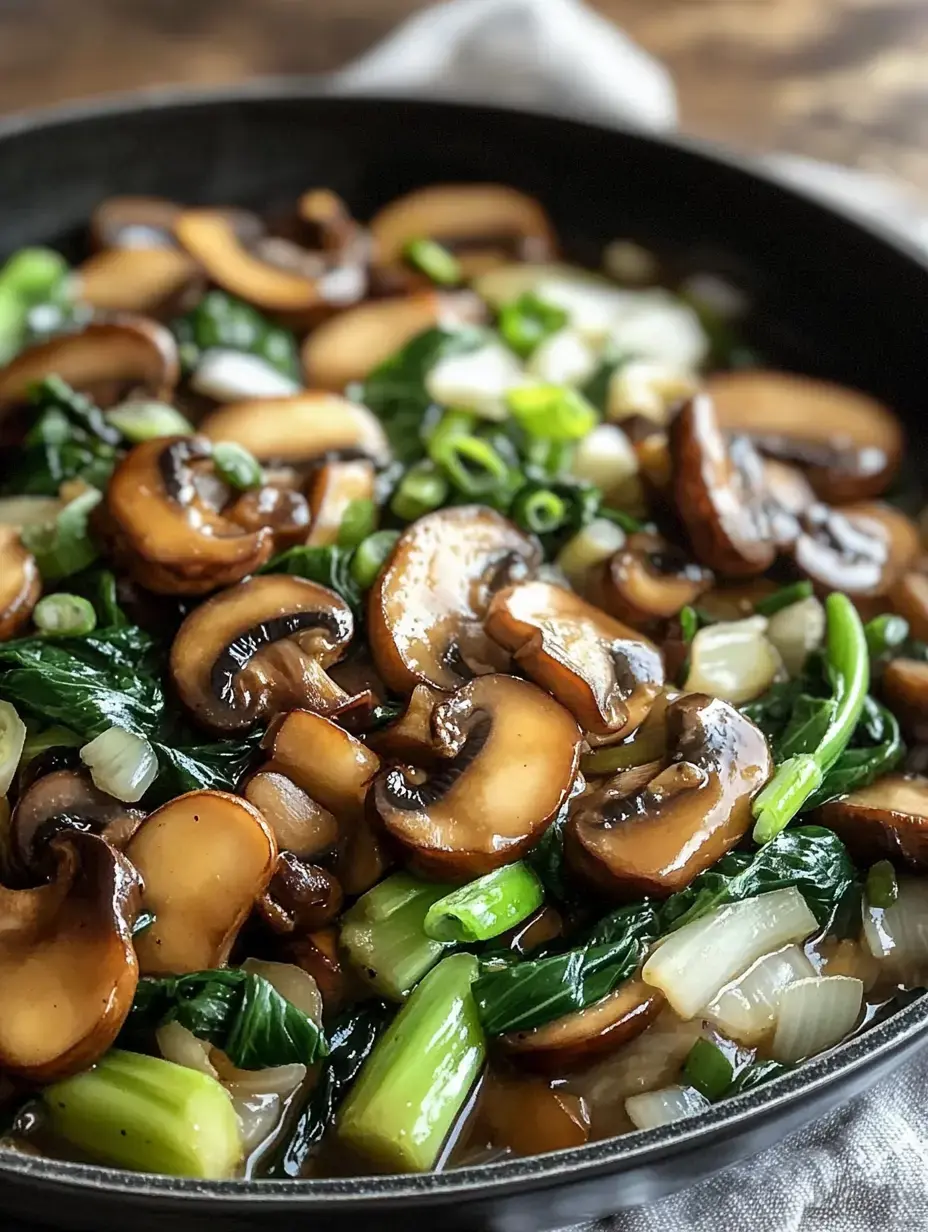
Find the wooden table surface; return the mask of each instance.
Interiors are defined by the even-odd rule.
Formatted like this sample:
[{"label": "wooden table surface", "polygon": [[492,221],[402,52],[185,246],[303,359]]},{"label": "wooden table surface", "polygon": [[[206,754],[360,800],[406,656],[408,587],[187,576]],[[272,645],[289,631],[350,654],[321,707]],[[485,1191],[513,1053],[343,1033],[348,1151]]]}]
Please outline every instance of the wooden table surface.
[{"label": "wooden table surface", "polygon": [[[753,149],[778,148],[888,173],[928,193],[928,6],[925,0],[591,0],[594,7],[623,25],[631,35],[670,66],[679,88],[684,129]],[[0,112],[160,82],[228,83],[253,74],[311,72],[335,68],[379,39],[400,19],[426,6],[427,0],[0,0]]]}]

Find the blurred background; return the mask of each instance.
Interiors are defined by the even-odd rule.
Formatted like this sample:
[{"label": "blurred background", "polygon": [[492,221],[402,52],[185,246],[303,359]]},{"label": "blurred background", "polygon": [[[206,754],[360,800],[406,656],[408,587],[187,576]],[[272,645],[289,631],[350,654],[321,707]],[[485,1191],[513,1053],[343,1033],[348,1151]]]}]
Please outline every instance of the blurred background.
[{"label": "blurred background", "polygon": [[[908,181],[928,200],[928,5],[925,0],[591,0],[592,7],[615,22],[670,68],[679,91],[682,129],[753,150],[777,149],[846,164]],[[428,6],[428,0],[0,0],[0,112],[162,83],[226,84],[259,74],[320,72],[335,69],[374,44],[402,19]]]}]

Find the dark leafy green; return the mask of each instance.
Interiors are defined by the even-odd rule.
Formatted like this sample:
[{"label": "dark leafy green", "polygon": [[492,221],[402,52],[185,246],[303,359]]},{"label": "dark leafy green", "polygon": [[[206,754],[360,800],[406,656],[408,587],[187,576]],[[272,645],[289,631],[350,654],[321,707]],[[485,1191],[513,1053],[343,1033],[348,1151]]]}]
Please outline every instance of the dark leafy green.
[{"label": "dark leafy green", "polygon": [[566,805],[549,825],[539,841],[526,856],[525,860],[538,876],[547,892],[559,901],[563,901],[568,897],[564,877],[564,846],[567,817]]},{"label": "dark leafy green", "polygon": [[233,791],[256,759],[263,732],[257,731],[242,740],[229,740],[199,745],[185,745],[173,743],[164,738],[152,741],[160,766],[159,775],[146,799],[150,804],[166,800],[189,791],[201,789]]},{"label": "dark leafy green", "polygon": [[754,605],[755,613],[769,617],[781,610],[801,600],[811,596],[813,592],[812,584],[808,581],[804,580],[782,587],[773,593],[756,601]]},{"label": "dark leafy green", "polygon": [[609,385],[615,373],[628,362],[631,356],[617,353],[611,353],[605,355],[601,360],[599,366],[582,389],[582,393],[591,404],[602,414],[606,414],[609,394]]},{"label": "dark leafy green", "polygon": [[117,459],[121,434],[106,421],[101,410],[59,378],[52,376],[42,381],[34,390],[32,399],[39,413],[27,434],[14,471],[7,479],[3,490],[8,493],[55,496],[62,483],[68,480],[80,480],[101,490],[105,487]]},{"label": "dark leafy green", "polygon": [[260,573],[285,573],[301,577],[326,586],[338,593],[352,608],[357,615],[362,609],[362,594],[351,573],[352,550],[336,546],[318,547],[297,546],[289,549],[271,560],[261,569]]},{"label": "dark leafy green", "polygon": [[299,355],[295,336],[289,331],[273,323],[250,305],[222,291],[210,290],[190,313],[172,322],[171,328],[178,342],[180,356],[185,375],[195,369],[205,351],[216,348],[237,351],[260,357],[284,375],[296,380],[300,379]]}]

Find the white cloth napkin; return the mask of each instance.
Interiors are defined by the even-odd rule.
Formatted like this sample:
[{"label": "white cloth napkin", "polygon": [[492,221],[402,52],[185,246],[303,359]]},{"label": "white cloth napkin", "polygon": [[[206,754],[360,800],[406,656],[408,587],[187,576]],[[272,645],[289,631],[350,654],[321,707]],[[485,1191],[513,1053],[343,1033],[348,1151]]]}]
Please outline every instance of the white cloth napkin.
[{"label": "white cloth napkin", "polygon": [[[605,123],[626,122],[657,131],[674,129],[677,118],[675,91],[667,70],[612,25],[578,0],[449,0],[412,17],[380,45],[335,76],[336,90],[361,94],[391,93],[494,103],[570,115]],[[911,1232],[928,1227],[928,1056],[897,1071],[872,1091],[757,1157],[681,1193],[604,1222],[611,1232],[714,1232],[721,1228],[756,1232]],[[928,217],[893,183],[851,170],[776,153],[765,160],[778,174],[848,209],[876,217],[928,247]]]}]

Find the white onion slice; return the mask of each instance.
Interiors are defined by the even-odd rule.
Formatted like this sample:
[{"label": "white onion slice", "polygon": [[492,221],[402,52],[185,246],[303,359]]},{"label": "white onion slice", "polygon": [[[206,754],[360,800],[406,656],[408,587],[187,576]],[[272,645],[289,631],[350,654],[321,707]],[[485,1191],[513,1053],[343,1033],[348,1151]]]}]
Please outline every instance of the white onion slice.
[{"label": "white onion slice", "polygon": [[217,348],[207,351],[202,357],[190,381],[191,388],[197,393],[223,403],[241,400],[290,396],[300,391],[299,384],[279,371],[261,357],[237,351]]},{"label": "white onion slice", "polygon": [[187,1028],[175,1021],[160,1026],[156,1031],[156,1042],[163,1058],[174,1063],[208,1075],[217,1078],[217,1070],[212,1064],[209,1056],[211,1048],[208,1042],[199,1039]]},{"label": "white onion slice", "polygon": [[0,498],[0,525],[19,528],[46,523],[53,523],[64,506],[62,501],[54,497],[25,495]]},{"label": "white onion slice", "polygon": [[5,797],[10,787],[17,770],[22,754],[27,732],[26,727],[14,706],[10,702],[0,701],[0,797]]},{"label": "white onion slice", "polygon": [[746,1046],[754,1046],[775,1028],[780,997],[786,987],[799,979],[816,976],[816,970],[802,949],[794,944],[757,961],[739,980],[723,989],[705,1011],[705,1017],[715,1023],[724,1035]]},{"label": "white onion slice", "polygon": [[578,479],[592,483],[601,489],[607,497],[636,475],[639,469],[637,456],[631,443],[623,430],[615,424],[604,423],[598,425],[578,443],[571,464],[571,473]]},{"label": "white onion slice", "polygon": [[625,1110],[637,1129],[649,1129],[669,1124],[696,1114],[710,1107],[709,1101],[692,1087],[669,1086],[660,1090],[630,1097],[625,1102]]},{"label": "white onion slice", "polygon": [[774,1058],[784,1063],[792,1063],[818,1054],[834,1046],[854,1028],[860,1012],[864,990],[862,980],[845,976],[815,976],[792,983],[781,993],[776,1030],[771,1050]]},{"label": "white onion slice", "polygon": [[826,627],[825,611],[821,602],[814,596],[810,596],[782,609],[769,618],[766,634],[767,639],[777,650],[790,677],[796,677],[801,673],[809,654],[820,647],[824,642]]},{"label": "white onion slice", "polygon": [[495,267],[476,276],[471,283],[472,290],[492,307],[498,308],[517,299],[523,294],[531,292],[549,304],[555,302],[542,293],[542,288],[552,284],[583,288],[612,289],[609,282],[601,276],[586,269],[561,263],[535,263],[518,262]]},{"label": "white onion slice", "polygon": [[690,647],[690,670],[685,686],[686,692],[703,692],[738,705],[754,699],[766,691],[782,671],[782,662],[778,653],[766,636],[767,620],[760,615],[743,620],[710,625],[698,631]]},{"label": "white onion slice", "polygon": [[223,1083],[230,1095],[241,1124],[241,1131],[245,1154],[249,1154],[267,1141],[279,1126],[286,1107],[286,1103],[304,1081],[307,1073],[306,1067],[299,1063],[256,1071],[234,1071],[234,1077],[224,1076]]},{"label": "white onion slice", "polygon": [[563,328],[545,339],[535,350],[526,365],[528,373],[543,382],[559,385],[578,386],[585,384],[596,372],[599,361],[595,350],[579,333],[569,328]]},{"label": "white onion slice", "polygon": [[133,803],[139,801],[157,777],[158,765],[154,750],[147,740],[114,725],[80,749],[82,762],[89,767],[94,784],[102,791],[124,802]]},{"label": "white onion slice", "polygon": [[817,921],[799,891],[791,887],[722,906],[672,933],[656,947],[642,969],[644,981],[662,991],[673,1009],[684,1019],[692,1018],[712,1001],[724,986],[743,973],[759,958],[793,942],[799,942],[818,929]]},{"label": "white onion slice", "polygon": [[662,426],[667,424],[672,407],[697,391],[698,379],[692,372],[654,360],[645,359],[629,361],[618,366],[609,381],[606,407],[607,417],[613,421],[619,421],[633,415],[643,416]]},{"label": "white onion slice", "polygon": [[684,369],[697,369],[708,352],[708,340],[695,310],[662,288],[635,292],[625,292],[626,299],[619,309],[609,331],[609,340],[622,353],[660,361]]},{"label": "white onion slice", "polygon": [[244,970],[262,977],[268,981],[280,995],[320,1026],[322,1021],[322,997],[315,980],[309,973],[294,964],[260,960],[248,957],[242,965]]},{"label": "white onion slice", "polygon": [[923,879],[901,876],[897,878],[898,896],[890,908],[880,909],[865,902],[863,910],[863,935],[866,946],[871,954],[905,982],[920,980],[928,970],[928,892]]},{"label": "white onion slice", "polygon": [[623,547],[626,539],[625,532],[617,525],[607,519],[594,519],[566,543],[556,558],[556,563],[573,587],[580,588],[590,570],[603,563]]},{"label": "white onion slice", "polygon": [[472,411],[484,418],[495,420],[505,419],[509,413],[504,399],[509,390],[526,383],[526,377],[516,357],[499,343],[491,342],[471,352],[449,356],[436,363],[426,377],[425,383],[428,394],[438,404]]}]

